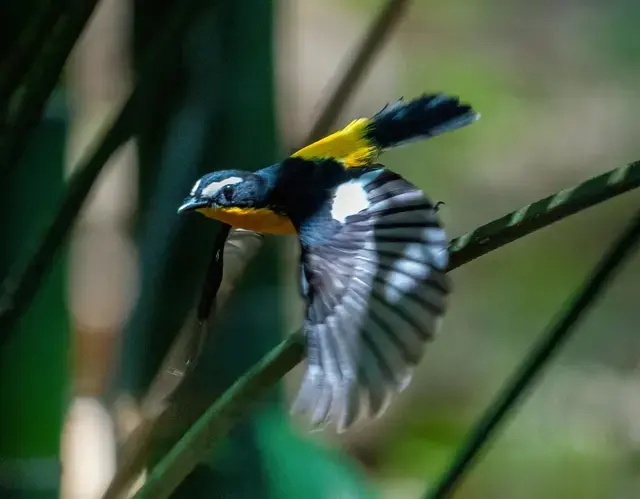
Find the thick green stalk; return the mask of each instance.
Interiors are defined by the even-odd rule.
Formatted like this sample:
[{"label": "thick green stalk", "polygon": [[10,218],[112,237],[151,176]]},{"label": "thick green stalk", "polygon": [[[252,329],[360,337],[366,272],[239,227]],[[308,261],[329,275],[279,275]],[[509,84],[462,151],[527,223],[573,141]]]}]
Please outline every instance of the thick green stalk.
[{"label": "thick green stalk", "polygon": [[13,326],[31,303],[43,279],[50,269],[57,251],[66,240],[93,185],[110,156],[132,135],[137,121],[137,97],[145,93],[141,89],[151,88],[154,83],[157,73],[164,63],[164,57],[191,22],[204,0],[186,0],[175,4],[175,10],[150,48],[145,61],[143,75],[136,87],[121,109],[114,113],[114,119],[108,123],[106,127],[73,170],[75,174],[68,180],[67,189],[64,197],[57,207],[51,209],[54,213],[46,228],[33,249],[31,245],[23,251],[24,256],[14,265],[2,284],[0,299],[0,349],[10,337]]},{"label": "thick green stalk", "polygon": [[[0,352],[0,475],[0,496],[15,499],[57,499],[59,495],[60,467],[60,438],[68,396],[68,369],[69,327],[67,310],[65,304],[65,257],[57,258],[51,271],[42,282],[39,295],[28,314],[12,326],[13,336]],[[67,129],[66,119],[47,117],[35,132],[29,150],[10,179],[11,191],[0,198],[0,232],[0,275],[6,275],[10,263],[18,258],[38,235],[38,228],[63,195],[64,189],[64,157]]]},{"label": "thick green stalk", "polygon": [[[25,150],[31,132],[39,122],[46,104],[58,82],[66,61],[93,12],[98,0],[71,0],[67,4],[51,30],[50,36],[40,53],[25,75],[23,88],[16,100],[15,111],[7,113],[7,128],[0,138],[0,179],[6,179],[8,173]],[[51,17],[51,12],[44,12]],[[0,100],[4,97],[0,92]]]}]

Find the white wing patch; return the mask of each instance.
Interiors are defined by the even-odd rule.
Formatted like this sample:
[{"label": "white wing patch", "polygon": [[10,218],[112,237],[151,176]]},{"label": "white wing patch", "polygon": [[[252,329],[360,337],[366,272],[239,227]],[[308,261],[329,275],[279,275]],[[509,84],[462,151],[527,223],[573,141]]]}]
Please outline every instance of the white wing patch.
[{"label": "white wing patch", "polygon": [[341,185],[337,188],[333,200],[331,214],[332,218],[344,224],[347,217],[354,215],[363,211],[369,207],[369,201],[365,190],[360,182],[352,181]]},{"label": "white wing patch", "polygon": [[214,182],[205,187],[202,192],[202,195],[209,197],[213,197],[220,189],[227,185],[234,185],[243,182],[243,178],[233,176],[223,180],[219,182]]}]

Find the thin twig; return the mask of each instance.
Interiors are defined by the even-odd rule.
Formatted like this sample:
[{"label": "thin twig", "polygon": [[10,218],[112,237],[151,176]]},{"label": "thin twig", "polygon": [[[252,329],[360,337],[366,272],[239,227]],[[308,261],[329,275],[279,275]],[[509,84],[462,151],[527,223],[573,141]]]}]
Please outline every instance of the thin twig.
[{"label": "thin twig", "polygon": [[370,63],[385,44],[394,27],[402,17],[410,2],[406,0],[389,0],[378,15],[353,57],[352,61],[339,82],[310,132],[306,143],[311,143],[325,136],[357,86],[369,67]]},{"label": "thin twig", "polygon": [[58,81],[66,61],[93,12],[99,0],[75,0],[68,5],[62,16],[55,25],[49,39],[33,65],[29,69],[25,77],[24,88],[19,97],[15,113],[9,113],[8,118],[6,133],[0,140],[0,179],[4,179],[14,165],[20,158],[26,146],[31,132],[40,121],[45,106]]},{"label": "thin twig", "polygon": [[[298,345],[299,337],[288,338],[271,352],[257,366],[264,370],[268,361],[272,363],[269,367],[269,384],[257,380],[248,386],[248,375],[244,376],[225,393],[197,422],[188,433],[188,443],[180,441],[152,472],[148,482],[149,490],[146,483],[135,497],[139,498],[156,497],[148,491],[171,490],[174,484],[180,483],[179,476],[186,476],[210,447],[211,443],[207,437],[218,439],[232,426],[228,418],[231,412],[238,420],[250,408],[248,403],[245,407],[241,401],[246,400],[254,401],[268,391],[272,385],[285,375],[304,359],[304,349]],[[450,244],[451,256],[456,256],[456,248],[466,248],[465,252],[453,259],[453,265],[449,267],[449,271],[473,260],[501,246],[501,244],[486,244],[483,239],[471,238],[465,235],[463,239],[472,239],[468,243],[460,244],[460,238],[454,239]],[[592,179],[593,181],[604,178],[623,178],[618,182],[613,182],[620,190],[607,196],[611,197],[631,189],[632,187],[621,189],[620,185],[625,185],[638,174],[638,162]],[[479,228],[469,234],[482,233],[489,234],[498,241],[502,241],[501,233],[493,230],[501,220],[509,220],[525,210],[519,210]],[[581,204],[579,209],[573,209],[572,214],[607,199],[592,193],[588,202],[576,193]],[[529,206],[537,205],[544,201],[558,197],[560,193]],[[546,218],[546,225],[553,223],[557,218]],[[502,224],[503,230],[510,231],[511,224]],[[522,237],[536,229],[522,232],[518,237]],[[217,420],[219,414],[225,415],[223,419]],[[575,188],[588,185],[590,180]]]},{"label": "thin twig", "polygon": [[212,309],[215,305],[216,296],[222,282],[224,263],[224,251],[225,243],[228,237],[231,226],[223,223],[214,243],[214,249],[212,257],[204,278],[197,308],[197,318],[198,322],[202,323],[208,320]]},{"label": "thin twig", "polygon": [[587,310],[602,293],[606,286],[623,264],[631,255],[640,240],[640,210],[633,221],[602,258],[557,322],[550,325],[548,332],[543,335],[539,341],[488,407],[484,414],[472,430],[456,457],[434,489],[425,495],[425,499],[443,499],[448,498],[479,456],[482,449],[494,434],[499,424],[504,422],[505,418],[541,374],[543,369],[551,358],[567,340],[569,335]]},{"label": "thin twig", "polygon": [[[107,499],[115,499],[122,496],[144,467],[147,460],[147,454],[154,437],[165,428],[165,423],[176,425],[173,416],[175,403],[174,394],[185,378],[192,371],[188,362],[194,358],[193,349],[194,338],[198,338],[200,333],[200,325],[195,309],[187,320],[170,349],[140,406],[141,421],[127,438],[120,451],[120,457],[117,470],[102,498]],[[222,308],[241,277],[247,262],[251,260],[261,245],[263,236],[253,232],[239,229],[231,232],[224,246],[224,259],[225,264],[222,282],[215,298],[215,308]],[[214,262],[217,266],[219,259],[215,257],[218,247],[214,252]]]},{"label": "thin twig", "polygon": [[[247,230],[238,229],[231,231],[222,231],[218,234],[209,268],[205,277],[202,291],[197,308],[190,314],[164,359],[158,372],[141,402],[141,409],[145,418],[150,419],[158,416],[167,405],[179,385],[192,370],[198,359],[208,328],[212,323],[211,310],[215,313],[224,306],[242,276],[248,261],[252,260],[262,245],[263,235]],[[206,281],[216,284],[210,290],[205,286]]]},{"label": "thin twig", "polygon": [[232,226],[223,223],[215,240],[213,254],[202,284],[202,288],[198,305],[196,310],[197,330],[197,334],[192,335],[192,343],[189,347],[189,355],[187,359],[187,368],[192,370],[195,366],[200,355],[206,339],[212,310],[216,310],[217,298],[218,291],[222,283],[224,267],[224,256],[225,244]]},{"label": "thin twig", "polygon": [[67,192],[52,221],[45,231],[38,245],[26,260],[26,265],[15,267],[3,283],[0,299],[0,349],[7,340],[15,323],[30,304],[43,278],[49,269],[57,251],[67,238],[94,183],[109,158],[133,133],[132,127],[136,120],[136,105],[137,95],[141,94],[147,86],[154,83],[156,73],[163,63],[164,54],[184,31],[205,0],[187,0],[176,3],[176,13],[168,18],[168,26],[158,30],[160,35],[147,55],[142,76],[124,104],[104,132],[100,133],[94,144],[82,158],[68,182]]}]

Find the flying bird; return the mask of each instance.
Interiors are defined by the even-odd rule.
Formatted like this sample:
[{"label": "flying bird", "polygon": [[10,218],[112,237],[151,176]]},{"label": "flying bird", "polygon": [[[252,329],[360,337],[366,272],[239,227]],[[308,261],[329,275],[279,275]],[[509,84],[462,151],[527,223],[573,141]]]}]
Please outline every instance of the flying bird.
[{"label": "flying bird", "polygon": [[303,327],[307,357],[307,369],[292,410],[307,415],[317,429],[333,422],[340,433],[364,416],[375,419],[387,409],[394,394],[403,390],[412,379],[413,370],[422,358],[426,343],[436,335],[451,288],[446,271],[448,262],[447,237],[437,214],[437,206],[416,186],[376,161],[385,150],[461,128],[480,118],[478,113],[455,97],[436,93],[388,105],[370,118],[358,118],[340,130],[296,152],[280,162],[257,171],[228,170],[209,173],[196,181],[177,213],[196,211],[232,226],[269,234],[297,234],[301,248],[300,279],[306,310]]}]

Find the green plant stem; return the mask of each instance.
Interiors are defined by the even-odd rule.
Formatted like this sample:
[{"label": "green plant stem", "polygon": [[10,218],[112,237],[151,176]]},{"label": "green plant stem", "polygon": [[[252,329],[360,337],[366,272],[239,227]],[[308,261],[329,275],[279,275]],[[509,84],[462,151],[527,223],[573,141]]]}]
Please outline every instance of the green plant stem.
[{"label": "green plant stem", "polygon": [[16,112],[9,112],[7,130],[0,142],[0,179],[4,179],[23,153],[32,131],[39,122],[46,103],[57,83],[66,61],[93,12],[98,0],[75,0],[68,4],[59,20],[54,26],[49,39],[25,76],[24,89],[19,97]]},{"label": "green plant stem", "polygon": [[163,62],[163,55],[182,34],[205,0],[186,0],[176,3],[176,11],[165,28],[159,31],[161,34],[149,52],[142,77],[118,113],[110,124],[89,149],[74,169],[74,173],[69,180],[65,197],[35,249],[26,259],[26,264],[15,267],[3,283],[0,299],[0,349],[8,339],[13,326],[30,304],[44,275],[48,272],[57,251],[67,238],[93,185],[110,156],[132,135],[136,116],[136,99],[146,86],[153,84],[155,73]]},{"label": "green plant stem", "polygon": [[[0,351],[0,474],[0,497],[15,499],[58,499],[60,495],[59,465],[61,450],[61,437],[71,384],[69,354],[72,327],[68,311],[67,292],[68,254],[64,251],[41,286],[38,299],[17,327],[17,333],[10,343]],[[65,188],[63,175],[66,144],[68,139],[69,125],[67,110],[63,108],[52,116],[46,113],[33,138],[33,145],[21,160],[11,186],[12,194],[1,199],[0,217],[4,223],[0,223],[0,273],[5,274],[11,262],[20,256],[34,236],[38,235],[38,228],[57,203]],[[20,213],[17,223],[8,223],[6,217]]]},{"label": "green plant stem", "polygon": [[640,161],[636,161],[607,172],[523,207],[455,239],[450,245],[451,256],[449,266],[450,270],[536,231],[564,218],[640,186]]},{"label": "green plant stem", "polygon": [[425,495],[425,499],[441,499],[449,497],[466,473],[471,467],[500,424],[541,374],[544,367],[564,343],[589,307],[593,304],[622,265],[632,254],[640,239],[640,212],[638,212],[633,221],[606,253],[582,287],[577,293],[560,318],[550,326],[548,332],[542,336],[540,340],[501,390],[472,430],[459,452],[437,485]]},{"label": "green plant stem", "polygon": [[109,157],[130,135],[128,125],[133,117],[132,104],[128,102],[104,136],[98,146],[94,147],[81,163],[69,180],[66,194],[52,221],[45,231],[45,234],[23,268],[16,266],[2,284],[2,295],[0,299],[0,349],[6,343],[14,325],[30,304],[42,280],[51,266],[57,251],[66,239],[92,186]]},{"label": "green plant stem", "polygon": [[172,492],[199,462],[208,449],[228,432],[245,412],[247,407],[254,403],[259,396],[278,381],[292,366],[297,364],[303,356],[304,348],[304,341],[301,334],[297,333],[291,335],[237,381],[207,410],[154,469],[141,489],[135,494],[134,498],[163,499],[169,497]]},{"label": "green plant stem", "polygon": [[310,132],[306,144],[320,139],[327,134],[330,128],[366,72],[371,62],[386,42],[393,29],[402,17],[409,4],[409,0],[389,0],[381,10],[355,52],[352,60],[335,88]]}]

